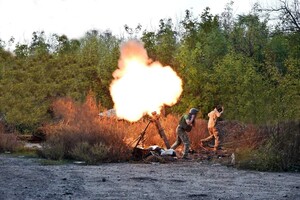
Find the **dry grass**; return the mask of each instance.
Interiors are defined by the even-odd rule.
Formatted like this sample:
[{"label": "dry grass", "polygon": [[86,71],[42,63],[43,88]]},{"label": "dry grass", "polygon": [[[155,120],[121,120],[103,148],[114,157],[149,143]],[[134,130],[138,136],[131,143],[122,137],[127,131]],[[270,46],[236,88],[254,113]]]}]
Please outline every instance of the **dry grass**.
[{"label": "dry grass", "polygon": [[[40,153],[42,156],[53,159],[79,159],[81,158],[90,163],[96,163],[100,161],[115,161],[126,160],[129,155],[129,149],[127,145],[124,141],[126,133],[122,127],[116,126],[115,120],[110,120],[100,119],[98,115],[99,114],[99,110],[94,100],[92,95],[89,95],[83,105],[77,104],[70,99],[60,99],[54,102],[52,107],[57,123],[45,125],[45,126],[41,128],[44,132],[46,136],[46,141],[43,149]],[[91,157],[95,156],[98,158],[83,158],[84,153],[90,152]],[[105,147],[110,151],[107,152],[102,151]],[[99,155],[99,153],[103,152],[103,155]]]},{"label": "dry grass", "polygon": [[258,127],[252,124],[245,124],[235,121],[221,121],[218,126],[221,131],[219,132],[221,133],[222,145],[228,149],[236,150],[239,149],[253,149],[257,148],[263,144],[268,138],[268,134],[259,131]]},{"label": "dry grass", "polygon": [[[133,148],[136,144],[138,138],[144,130],[149,122],[146,118],[134,123],[107,117],[99,117],[99,108],[93,99],[93,95],[89,95],[84,104],[78,104],[69,99],[59,99],[53,103],[53,111],[56,123],[46,125],[39,129],[46,134],[46,141],[43,149],[39,154],[45,157],[58,160],[65,159],[83,160],[90,164],[102,162],[119,162],[126,161],[130,159]],[[299,122],[288,122],[275,125],[257,126],[249,124],[244,124],[234,121],[222,121],[217,124],[219,126],[222,146],[231,151],[236,153],[236,162],[238,167],[264,170],[268,169],[275,170],[288,170],[295,166],[299,166]],[[196,119],[196,125],[189,134],[191,144],[191,148],[195,150],[200,149],[199,144],[200,140],[208,135],[206,120]],[[139,146],[148,147],[152,145],[156,145],[165,148],[165,144],[156,127],[152,121],[145,132],[144,139],[139,144]],[[160,122],[169,141],[171,146],[177,137],[175,132],[180,116],[172,115],[165,117],[160,117]]]},{"label": "dry grass", "polygon": [[[58,160],[61,159],[79,159],[84,160],[89,163],[125,161],[130,158],[133,148],[137,143],[137,139],[145,129],[150,119],[142,119],[138,122],[132,123],[114,118],[103,117],[99,117],[99,108],[95,102],[92,95],[89,95],[84,104],[77,104],[71,99],[66,98],[55,101],[52,106],[54,117],[56,123],[44,125],[38,129],[46,135],[46,142],[43,144],[44,148],[39,154],[44,157]],[[148,147],[152,145],[156,145],[165,148],[164,140],[160,136],[154,122],[151,122],[145,132],[144,139],[139,144],[139,146]],[[171,146],[177,137],[175,131],[179,120],[179,116],[169,115],[166,117],[160,117],[159,122],[160,122],[169,141]],[[196,127],[189,133],[191,142],[191,147],[195,149],[206,132],[206,122],[202,120],[197,120]]]},{"label": "dry grass", "polygon": [[18,139],[17,134],[13,133],[5,133],[4,125],[0,124],[0,153],[3,152],[15,152],[21,148],[22,146],[21,142]]},{"label": "dry grass", "polygon": [[298,171],[300,168],[300,161],[299,157],[300,153],[300,125],[299,121],[290,121],[288,122],[283,122],[271,125],[267,125],[261,126],[256,128],[256,131],[250,132],[249,136],[255,134],[256,137],[251,137],[251,140],[247,142],[252,145],[241,146],[236,150],[237,158],[237,167],[243,168],[252,169],[263,171]]}]

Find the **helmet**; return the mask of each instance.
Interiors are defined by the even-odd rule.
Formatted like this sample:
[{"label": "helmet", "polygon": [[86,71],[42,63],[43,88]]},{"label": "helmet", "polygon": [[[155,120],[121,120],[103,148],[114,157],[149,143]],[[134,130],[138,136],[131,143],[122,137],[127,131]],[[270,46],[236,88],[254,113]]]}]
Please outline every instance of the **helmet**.
[{"label": "helmet", "polygon": [[222,112],[223,110],[222,106],[218,105],[217,104],[216,108],[218,112]]},{"label": "helmet", "polygon": [[199,111],[199,110],[195,108],[191,108],[189,112],[191,114],[196,115]]}]

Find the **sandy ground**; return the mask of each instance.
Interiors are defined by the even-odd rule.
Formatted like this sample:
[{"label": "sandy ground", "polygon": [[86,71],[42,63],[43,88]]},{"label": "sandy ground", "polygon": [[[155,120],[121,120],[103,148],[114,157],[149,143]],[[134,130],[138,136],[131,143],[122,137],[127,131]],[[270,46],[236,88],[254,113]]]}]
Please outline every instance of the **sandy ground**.
[{"label": "sandy ground", "polygon": [[165,164],[153,163],[149,164],[139,163],[120,163],[104,164],[93,166],[80,165],[76,164],[52,165],[41,165],[41,159],[16,157],[8,154],[0,154],[0,200],[59,199],[151,199],[240,199],[300,199],[300,173],[276,173],[262,172],[238,170],[234,168],[206,162],[184,161],[177,161]]}]

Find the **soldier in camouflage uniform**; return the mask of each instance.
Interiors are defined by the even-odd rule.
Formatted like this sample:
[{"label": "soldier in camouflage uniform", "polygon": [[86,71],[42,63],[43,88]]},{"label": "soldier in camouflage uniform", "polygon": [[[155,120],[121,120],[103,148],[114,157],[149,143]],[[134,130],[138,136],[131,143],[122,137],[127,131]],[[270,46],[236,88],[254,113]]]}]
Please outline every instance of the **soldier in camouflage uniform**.
[{"label": "soldier in camouflage uniform", "polygon": [[190,142],[188,134],[192,129],[193,126],[195,126],[195,119],[197,114],[199,110],[195,109],[197,108],[194,108],[190,109],[189,113],[182,116],[176,129],[176,131],[177,137],[175,142],[171,147],[171,149],[175,150],[182,142],[184,146],[183,154],[182,158],[185,159],[187,159],[188,154],[190,145]]}]

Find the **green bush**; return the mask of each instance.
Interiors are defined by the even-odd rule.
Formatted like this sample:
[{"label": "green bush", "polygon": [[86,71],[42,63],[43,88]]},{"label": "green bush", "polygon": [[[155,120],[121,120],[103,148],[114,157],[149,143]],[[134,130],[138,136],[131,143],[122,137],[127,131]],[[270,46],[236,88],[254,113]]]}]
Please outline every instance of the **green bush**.
[{"label": "green bush", "polygon": [[84,161],[88,164],[96,164],[100,162],[102,162],[108,159],[110,149],[108,147],[101,143],[96,143],[98,144],[91,145],[87,142],[80,142],[82,143],[78,143],[72,151],[71,154],[73,158],[79,160]]},{"label": "green bush", "polygon": [[38,151],[38,155],[44,158],[48,158],[54,160],[61,160],[63,159],[65,154],[63,142],[57,137],[52,137],[45,143],[43,143],[42,147],[43,147],[42,149]]},{"label": "green bush", "polygon": [[258,149],[260,150],[254,149],[244,149],[236,151],[236,158],[237,164],[235,165],[239,168],[245,169],[249,169],[261,171],[277,171],[279,168],[279,157],[275,154],[274,153],[270,154],[263,151],[263,149]]}]

